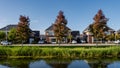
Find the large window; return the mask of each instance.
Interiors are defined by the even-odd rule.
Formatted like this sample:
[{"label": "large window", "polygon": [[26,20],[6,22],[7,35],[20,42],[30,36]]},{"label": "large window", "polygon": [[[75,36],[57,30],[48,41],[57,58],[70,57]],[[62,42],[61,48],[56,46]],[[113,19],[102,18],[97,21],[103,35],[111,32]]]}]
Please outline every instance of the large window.
[{"label": "large window", "polygon": [[51,42],[56,42],[56,39],[51,39]]},{"label": "large window", "polygon": [[48,34],[50,35],[54,35],[54,32],[53,31],[49,31]]}]

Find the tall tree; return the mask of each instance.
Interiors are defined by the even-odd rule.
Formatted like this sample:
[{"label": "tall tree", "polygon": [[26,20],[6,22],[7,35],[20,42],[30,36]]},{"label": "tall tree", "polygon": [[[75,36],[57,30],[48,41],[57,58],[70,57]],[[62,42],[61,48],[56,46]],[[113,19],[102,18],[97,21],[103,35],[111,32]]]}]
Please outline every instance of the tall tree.
[{"label": "tall tree", "polygon": [[67,21],[65,18],[64,14],[63,16],[63,11],[59,11],[59,15],[58,15],[56,20],[54,24],[54,35],[55,35],[57,39],[57,43],[61,43],[61,42],[65,36],[66,38],[68,34],[68,29],[66,29]]},{"label": "tall tree", "polygon": [[89,28],[90,26],[90,33],[91,31],[96,39],[103,38],[105,37],[105,32],[108,31],[109,27],[108,29],[107,22],[108,20],[103,13],[102,10],[99,10],[97,14],[95,15],[93,19],[94,21],[94,23],[92,24],[90,24]]},{"label": "tall tree", "polygon": [[16,38],[19,44],[20,43],[27,43],[27,42],[29,39],[31,33],[31,29],[29,28],[30,22],[29,24],[30,20],[29,17],[24,16],[20,15],[19,21],[21,22],[18,22],[18,24],[16,32],[17,37]]}]

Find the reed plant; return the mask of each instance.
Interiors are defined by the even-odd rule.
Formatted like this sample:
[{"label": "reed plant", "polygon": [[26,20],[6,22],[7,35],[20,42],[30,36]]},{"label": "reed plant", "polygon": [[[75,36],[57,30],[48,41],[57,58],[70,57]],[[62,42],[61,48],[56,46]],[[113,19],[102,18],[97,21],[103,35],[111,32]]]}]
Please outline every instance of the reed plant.
[{"label": "reed plant", "polygon": [[95,58],[110,57],[120,57],[120,48],[119,46],[105,47],[93,47],[87,48],[89,47],[85,48],[87,47],[73,47],[75,48],[69,47],[49,47],[51,48],[47,47],[31,46],[22,46],[24,47],[18,46],[0,46],[0,57],[8,57],[6,58],[14,57],[31,57],[33,58],[37,57],[39,58],[44,57],[42,58],[46,57],[50,58],[48,57],[64,58],[77,58],[75,57],[84,58]]}]

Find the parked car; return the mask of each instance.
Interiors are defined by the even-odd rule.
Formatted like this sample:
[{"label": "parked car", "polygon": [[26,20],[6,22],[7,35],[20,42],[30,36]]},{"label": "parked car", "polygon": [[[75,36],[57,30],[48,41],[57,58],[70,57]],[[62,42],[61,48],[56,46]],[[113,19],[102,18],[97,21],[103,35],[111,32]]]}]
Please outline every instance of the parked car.
[{"label": "parked car", "polygon": [[83,40],[81,40],[81,43],[85,43],[85,41]]},{"label": "parked car", "polygon": [[56,42],[51,42],[52,44],[56,44]]},{"label": "parked car", "polygon": [[7,41],[3,41],[2,40],[1,45],[11,45],[12,43]]},{"label": "parked car", "polygon": [[72,44],[76,44],[78,42],[76,40],[72,40]]},{"label": "parked car", "polygon": [[44,40],[41,40],[37,43],[40,44],[44,44],[45,43]]},{"label": "parked car", "polygon": [[117,44],[120,44],[120,40],[118,40],[113,43]]}]

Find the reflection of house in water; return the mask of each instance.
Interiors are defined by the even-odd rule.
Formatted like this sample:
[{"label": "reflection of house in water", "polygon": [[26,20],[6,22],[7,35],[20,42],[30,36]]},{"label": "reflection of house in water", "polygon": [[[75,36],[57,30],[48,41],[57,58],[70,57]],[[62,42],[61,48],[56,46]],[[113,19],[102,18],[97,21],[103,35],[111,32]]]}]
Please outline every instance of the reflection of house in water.
[{"label": "reflection of house in water", "polygon": [[61,62],[55,61],[57,62],[54,61],[53,63],[49,62],[51,63],[47,63],[54,68],[90,68],[89,64],[84,60],[75,60],[71,62],[66,61],[68,62],[63,61],[65,62]]},{"label": "reflection of house in water", "polygon": [[89,62],[85,60],[75,60],[71,61],[72,62],[68,61],[70,62],[66,61],[61,62],[57,61],[47,63],[52,67],[55,68],[107,68],[107,66],[111,63],[113,62],[109,61],[101,61],[103,60],[99,61],[95,60],[96,61],[89,61]]},{"label": "reflection of house in water", "polygon": [[[0,68],[120,68],[120,61],[106,60],[102,59],[104,60],[100,59],[102,60],[87,60],[89,61],[85,60],[66,60],[68,61],[64,60],[59,60],[61,59],[57,60],[52,60],[54,59],[48,60],[47,58],[47,61],[43,60],[31,60],[25,59],[27,60],[23,59],[19,59],[18,61],[18,58],[16,62],[16,60],[8,60],[10,61],[6,60],[1,60],[0,63]],[[20,62],[22,63],[17,63]],[[14,64],[15,63],[17,64]]]}]

